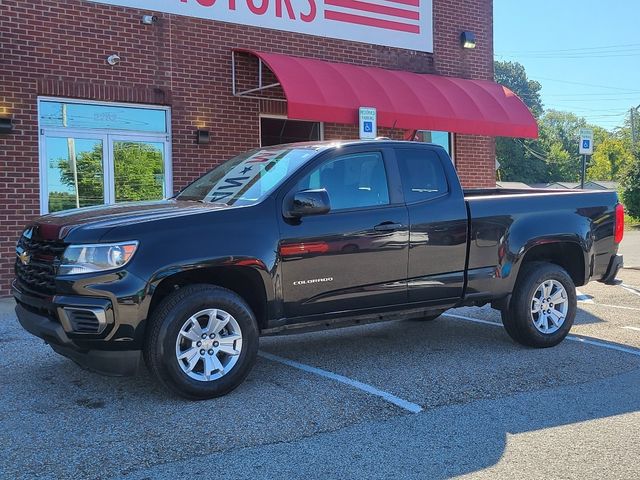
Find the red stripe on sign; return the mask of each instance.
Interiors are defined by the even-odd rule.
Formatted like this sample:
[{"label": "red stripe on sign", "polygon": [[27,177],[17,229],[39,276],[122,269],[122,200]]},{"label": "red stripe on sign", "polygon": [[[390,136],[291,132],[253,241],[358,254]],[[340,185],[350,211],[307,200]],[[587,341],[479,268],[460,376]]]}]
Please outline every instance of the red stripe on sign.
[{"label": "red stripe on sign", "polygon": [[395,3],[412,6],[419,7],[420,5],[420,0],[387,0],[388,2]]},{"label": "red stripe on sign", "polygon": [[324,15],[325,19],[338,21],[347,23],[365,25],[391,30],[401,31],[413,33],[420,33],[420,28],[418,25],[414,25],[391,21],[372,18],[333,11],[325,10]]},{"label": "red stripe on sign", "polygon": [[325,0],[325,5],[329,5],[376,13],[416,20],[420,20],[419,12],[406,10],[403,9],[368,3],[363,1],[353,0]]}]

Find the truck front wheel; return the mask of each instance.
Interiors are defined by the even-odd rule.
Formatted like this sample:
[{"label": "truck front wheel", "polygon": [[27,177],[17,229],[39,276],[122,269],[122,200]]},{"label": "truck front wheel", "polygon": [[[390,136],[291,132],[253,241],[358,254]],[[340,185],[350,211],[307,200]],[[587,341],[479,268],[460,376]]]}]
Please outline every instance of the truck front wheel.
[{"label": "truck front wheel", "polygon": [[226,394],[238,386],[246,378],[256,360],[259,337],[257,323],[253,313],[244,300],[232,291],[212,285],[190,285],[177,290],[163,300],[152,314],[148,326],[144,357],[149,370],[161,383],[172,391],[184,397],[195,400],[212,398]]},{"label": "truck front wheel", "polygon": [[568,334],[574,321],[577,307],[577,302],[574,283],[566,271],[558,265],[544,262],[532,262],[522,266],[509,306],[506,310],[502,310],[502,321],[506,331],[514,340],[524,345],[540,348],[551,347],[560,343]]}]

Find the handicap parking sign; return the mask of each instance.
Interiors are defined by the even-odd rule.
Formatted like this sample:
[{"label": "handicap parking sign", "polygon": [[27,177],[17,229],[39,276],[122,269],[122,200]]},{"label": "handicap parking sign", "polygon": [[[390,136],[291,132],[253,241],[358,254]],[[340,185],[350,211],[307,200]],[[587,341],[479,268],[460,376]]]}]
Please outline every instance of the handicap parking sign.
[{"label": "handicap parking sign", "polygon": [[377,110],[373,107],[359,107],[359,133],[360,139],[375,139],[377,134]]},{"label": "handicap parking sign", "polygon": [[593,155],[593,129],[580,129],[579,154],[584,155]]}]

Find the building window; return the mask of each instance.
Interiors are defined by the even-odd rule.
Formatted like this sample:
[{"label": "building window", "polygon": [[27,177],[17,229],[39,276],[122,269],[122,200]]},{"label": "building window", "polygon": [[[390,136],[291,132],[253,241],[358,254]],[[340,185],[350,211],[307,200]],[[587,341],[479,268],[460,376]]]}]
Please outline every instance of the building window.
[{"label": "building window", "polygon": [[152,107],[52,99],[39,99],[41,210],[43,214],[67,209],[129,201],[158,200],[172,195],[170,149],[170,110],[166,107]]},{"label": "building window", "polygon": [[416,140],[422,142],[435,144],[440,146],[444,148],[447,153],[453,158],[453,136],[450,132],[436,131],[419,130],[416,135]]},{"label": "building window", "polygon": [[268,146],[307,141],[315,141],[322,140],[322,124],[318,122],[291,120],[281,117],[276,117],[260,116],[261,147]]}]

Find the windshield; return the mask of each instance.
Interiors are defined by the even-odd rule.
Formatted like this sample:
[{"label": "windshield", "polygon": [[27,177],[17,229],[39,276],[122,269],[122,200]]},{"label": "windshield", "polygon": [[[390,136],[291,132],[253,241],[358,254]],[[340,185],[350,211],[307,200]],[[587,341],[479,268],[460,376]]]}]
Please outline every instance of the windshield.
[{"label": "windshield", "polygon": [[257,149],[237,156],[213,169],[188,186],[175,197],[177,200],[198,201],[238,206],[255,204],[260,201],[288,177],[317,153],[316,149],[308,148],[293,148],[283,146],[274,148]]}]

